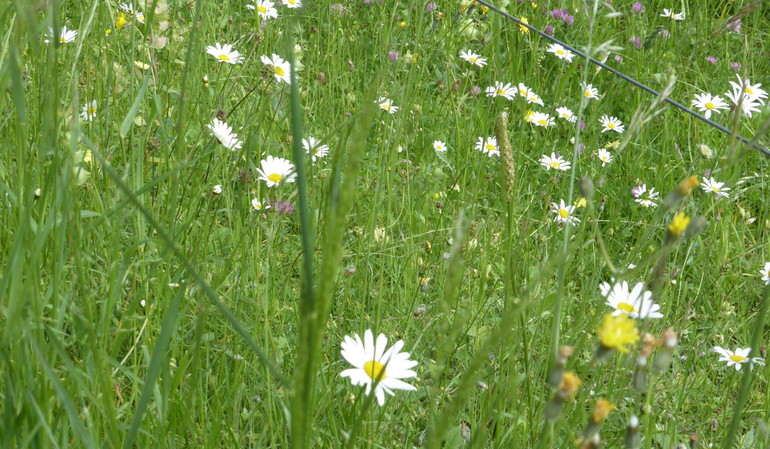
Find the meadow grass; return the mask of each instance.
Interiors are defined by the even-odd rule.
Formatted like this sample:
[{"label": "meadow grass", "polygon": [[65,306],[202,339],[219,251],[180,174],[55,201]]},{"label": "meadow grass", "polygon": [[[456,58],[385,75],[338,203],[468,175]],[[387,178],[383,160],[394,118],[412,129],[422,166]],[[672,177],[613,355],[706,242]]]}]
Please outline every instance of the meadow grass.
[{"label": "meadow grass", "polygon": [[[310,1],[295,10],[279,4],[276,18],[264,18],[241,2],[142,0],[129,12],[116,1],[13,1],[0,8],[2,106],[0,152],[0,378],[0,448],[359,447],[371,448],[597,447],[596,433],[606,447],[769,447],[768,368],[761,364],[767,349],[770,290],[762,278],[770,268],[767,158],[758,151],[576,57],[571,63],[549,54],[547,41],[472,1]],[[650,86],[687,106],[702,92],[725,96],[736,76],[770,85],[769,8],[764,2],[652,2],[639,7],[629,2],[490,2]],[[340,353],[343,338],[369,330],[403,343],[416,365],[413,392],[395,391],[383,404],[340,374],[351,366]],[[624,347],[597,331],[611,311],[601,290],[621,281],[643,284],[664,317],[629,321],[641,336]],[[710,118],[766,148],[770,114],[762,97],[750,117],[726,107]],[[269,187],[259,174],[267,155],[291,160],[296,180]],[[484,94],[497,81],[526,85],[545,105]],[[244,60],[230,65],[206,53],[216,43],[233,44]],[[276,54],[296,67],[289,84],[260,57]],[[226,121],[241,144],[229,147],[209,129],[215,119]],[[300,141],[311,135],[330,147],[326,157],[309,158]],[[753,348],[737,365],[726,365],[714,349]],[[553,153],[572,165],[566,172],[541,166],[541,157]],[[477,140],[497,137],[499,157],[474,150]],[[603,114],[621,119],[625,132],[601,131]],[[554,116],[554,127],[525,121],[530,111]],[[730,189],[726,198],[701,187],[711,177]],[[482,68],[458,57],[468,49],[488,60]],[[574,111],[576,123],[555,117],[561,105]],[[57,42],[64,26],[79,33],[72,42]],[[597,88],[602,98],[586,99],[581,83]],[[683,21],[661,16],[665,7],[685,13]],[[604,166],[598,150],[606,148],[613,160]],[[446,143],[447,152],[434,150],[436,139]]]}]

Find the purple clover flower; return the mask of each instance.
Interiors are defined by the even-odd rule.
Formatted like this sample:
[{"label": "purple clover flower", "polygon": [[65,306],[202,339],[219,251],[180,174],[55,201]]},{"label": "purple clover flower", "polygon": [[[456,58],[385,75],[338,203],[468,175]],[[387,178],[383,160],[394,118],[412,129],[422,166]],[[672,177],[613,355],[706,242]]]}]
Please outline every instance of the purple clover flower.
[{"label": "purple clover flower", "polygon": [[640,2],[636,1],[632,6],[632,12],[636,14],[641,14],[645,12],[645,10],[644,5]]}]

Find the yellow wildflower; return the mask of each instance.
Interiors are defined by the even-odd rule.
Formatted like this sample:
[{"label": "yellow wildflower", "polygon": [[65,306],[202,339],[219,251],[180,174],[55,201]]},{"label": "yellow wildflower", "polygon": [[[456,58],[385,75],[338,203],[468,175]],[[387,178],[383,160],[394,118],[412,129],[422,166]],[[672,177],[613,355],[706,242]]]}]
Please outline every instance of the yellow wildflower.
[{"label": "yellow wildflower", "polygon": [[[528,34],[529,32],[529,28],[528,28],[523,25],[519,25],[520,31],[523,34]],[[519,19],[522,23],[527,24],[529,24],[528,19],[525,17],[520,17]]]},{"label": "yellow wildflower", "polygon": [[674,217],[672,221],[668,226],[668,230],[671,237],[675,238],[679,238],[685,231],[690,223],[691,219],[682,212],[678,212]]},{"label": "yellow wildflower", "polygon": [[615,405],[611,404],[608,400],[604,399],[599,399],[595,405],[591,418],[594,423],[599,424],[603,422],[606,418],[609,413],[615,408]]},{"label": "yellow wildflower", "polygon": [[634,320],[625,314],[614,316],[610,312],[605,316],[601,325],[596,329],[602,346],[610,349],[614,349],[627,354],[629,350],[626,346],[638,342],[640,338],[639,332],[635,325]]},{"label": "yellow wildflower", "polygon": [[118,13],[117,19],[115,24],[116,28],[116,29],[120,30],[126,25],[127,21],[126,14],[122,13]]},{"label": "yellow wildflower", "polygon": [[693,175],[689,177],[684,180],[677,186],[676,191],[677,194],[683,197],[689,194],[693,188],[699,184],[698,177]]},{"label": "yellow wildflower", "polygon": [[570,397],[574,395],[578,389],[581,384],[581,381],[577,375],[574,372],[568,371],[564,372],[563,376],[558,386],[559,393],[560,397],[565,399]]}]

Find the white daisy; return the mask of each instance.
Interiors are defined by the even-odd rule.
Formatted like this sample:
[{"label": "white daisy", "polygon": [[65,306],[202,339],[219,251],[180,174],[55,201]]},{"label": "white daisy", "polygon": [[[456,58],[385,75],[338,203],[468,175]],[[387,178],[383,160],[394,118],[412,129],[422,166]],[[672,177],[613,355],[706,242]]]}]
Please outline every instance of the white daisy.
[{"label": "white daisy", "polygon": [[278,14],[274,2],[267,0],[257,0],[256,4],[252,5],[250,4],[245,7],[254,10],[258,12],[259,16],[267,20],[273,18],[277,18]]},{"label": "white daisy", "polygon": [[606,304],[615,309],[613,316],[625,314],[634,319],[661,318],[664,316],[659,312],[660,306],[654,303],[652,299],[652,292],[644,290],[644,283],[638,282],[630,292],[628,282],[624,281],[612,285],[604,281],[600,286],[600,292],[607,300]]},{"label": "white daisy", "polygon": [[265,210],[270,208],[270,205],[263,205],[263,204],[258,198],[254,198],[251,200],[251,204],[254,209],[258,211]]},{"label": "white daisy", "polygon": [[651,188],[648,193],[645,183],[642,186],[635,188],[635,202],[639,203],[642,206],[647,208],[658,205],[654,200],[659,196],[659,192],[655,192],[655,188]]},{"label": "white daisy", "polygon": [[479,67],[482,67],[487,64],[487,59],[483,58],[479,55],[469,50],[460,52],[460,57],[464,60],[470,63]]},{"label": "white daisy", "polygon": [[482,137],[478,137],[475,149],[490,156],[500,156],[499,150],[497,144],[496,137],[489,137],[485,139]]},{"label": "white daisy", "polygon": [[86,103],[83,107],[81,111],[80,117],[85,121],[89,121],[93,120],[96,116],[97,110],[97,102],[98,101],[94,100],[90,103]]},{"label": "white daisy", "polygon": [[597,157],[602,163],[603,167],[612,162],[613,159],[611,155],[608,150],[607,150],[603,148],[599,149],[597,153]]},{"label": "white daisy", "polygon": [[760,88],[761,84],[759,83],[752,85],[749,79],[743,80],[740,75],[736,75],[738,79],[738,84],[730,80],[730,83],[734,90],[740,91],[747,96],[749,100],[754,101],[759,100],[760,104],[764,104],[764,99],[768,97],[768,95],[766,91]]},{"label": "white daisy", "polygon": [[296,177],[293,164],[288,160],[271,156],[267,156],[267,159],[261,161],[261,168],[256,170],[260,176],[258,179],[266,182],[268,187],[272,187],[284,182],[294,182]]},{"label": "white daisy", "polygon": [[568,62],[572,62],[574,55],[574,53],[568,50],[561,45],[553,43],[548,47],[547,52],[552,53],[560,59],[566,60]]},{"label": "white daisy", "polygon": [[287,84],[291,84],[291,77],[290,72],[291,68],[289,62],[285,60],[276,54],[272,54],[272,57],[268,57],[264,55],[260,57],[261,62],[266,65],[272,67],[275,77],[277,81],[283,81],[287,83]]},{"label": "white daisy", "polygon": [[300,0],[284,0],[284,2],[283,2],[286,6],[288,8],[292,9],[296,8],[300,8],[302,5],[302,1]]},{"label": "white daisy", "polygon": [[391,348],[387,349],[387,337],[380,333],[375,341],[371,330],[366,330],[363,343],[358,333],[354,335],[355,339],[346,335],[341,345],[342,349],[341,354],[354,368],[343,370],[340,376],[349,378],[354,386],[366,386],[365,394],[369,396],[374,386],[374,394],[380,406],[384,405],[385,393],[394,396],[394,390],[416,391],[415,387],[401,380],[416,377],[416,372],[411,369],[417,365],[417,361],[409,360],[410,354],[406,352],[400,352],[404,345],[402,340],[397,341]]},{"label": "white daisy", "polygon": [[573,112],[569,109],[565,107],[561,107],[556,109],[559,118],[565,119],[569,122],[573,123],[577,121],[577,118]]},{"label": "white daisy", "polygon": [[762,104],[760,99],[751,99],[738,88],[725,93],[725,95],[736,107],[740,105],[743,114],[750,118],[754,112],[760,112],[759,106]]},{"label": "white daisy", "polygon": [[551,212],[556,214],[554,221],[560,223],[568,223],[573,224],[581,222],[578,218],[572,215],[575,210],[575,206],[567,206],[564,201],[565,200],[560,200],[560,203],[558,204],[554,202],[551,205]]},{"label": "white daisy", "polygon": [[746,348],[744,349],[738,348],[734,351],[717,346],[712,349],[712,351],[720,355],[719,362],[727,362],[727,367],[735,366],[736,370],[740,370],[742,365],[742,364],[749,363],[750,368],[755,363],[764,366],[764,360],[758,357],[754,358],[748,357],[751,351],[751,348]]},{"label": "white daisy", "polygon": [[765,282],[766,285],[770,285],[770,262],[766,262],[763,269],[759,271],[762,276],[761,280]]},{"label": "white daisy", "polygon": [[133,3],[123,3],[119,6],[121,10],[128,15],[132,15],[136,17],[137,21],[141,23],[145,23],[145,19],[142,12],[134,9]]},{"label": "white daisy", "polygon": [[221,62],[225,62],[230,64],[234,64],[241,63],[243,59],[242,55],[238,51],[234,50],[232,44],[227,44],[221,45],[217,42],[214,46],[207,46],[206,49],[207,53],[211,55]]},{"label": "white daisy", "polygon": [[510,83],[504,84],[496,80],[494,86],[490,86],[486,88],[486,95],[492,97],[501,96],[511,101],[516,93],[516,91]]},{"label": "white daisy", "polygon": [[223,191],[222,186],[220,185],[216,185],[212,187],[212,189],[211,193],[216,196],[221,194]]},{"label": "white daisy", "polygon": [[302,138],[302,144],[307,154],[310,154],[313,162],[328,155],[329,146],[324,144],[320,144],[320,141],[313,137]]},{"label": "white daisy", "polygon": [[446,152],[447,148],[445,143],[439,140],[435,140],[433,143],[433,147],[435,151],[440,152]]},{"label": "white daisy", "polygon": [[604,114],[599,121],[603,128],[601,132],[612,131],[619,133],[623,133],[625,128],[620,120],[613,116],[611,117]]},{"label": "white daisy", "polygon": [[680,21],[684,20],[685,16],[685,12],[675,13],[672,11],[674,10],[664,9],[664,13],[659,16],[664,17],[670,18],[674,20]]},{"label": "white daisy", "polygon": [[526,99],[528,103],[532,103],[537,104],[541,106],[545,106],[541,98],[536,94],[533,91],[529,90],[526,96]]},{"label": "white daisy", "polygon": [[207,127],[211,130],[213,135],[219,140],[221,144],[232,151],[239,150],[242,146],[242,142],[237,138],[237,134],[233,133],[231,127],[225,122],[215,118],[212,124],[208,124]]},{"label": "white daisy", "polygon": [[527,97],[531,91],[529,87],[528,87],[522,83],[519,83],[517,89],[518,92],[521,97]]},{"label": "white daisy", "polygon": [[597,100],[601,98],[601,96],[596,88],[591,85],[593,84],[582,84],[581,82],[581,88],[583,89],[582,94],[585,98]]},{"label": "white daisy", "polygon": [[[59,43],[71,43],[75,41],[78,35],[78,31],[69,29],[65,26],[63,26],[60,31]],[[49,27],[49,31],[46,35],[45,43],[49,43],[53,40],[54,36],[54,32],[53,28]]]},{"label": "white daisy", "polygon": [[379,108],[391,114],[394,114],[400,108],[393,105],[392,100],[385,97],[381,97],[374,103],[377,103]]},{"label": "white daisy", "polygon": [[706,192],[714,193],[719,196],[725,197],[729,197],[728,191],[732,189],[724,187],[724,183],[715,181],[713,177],[708,178],[704,178],[702,181],[702,189]]},{"label": "white daisy", "polygon": [[726,109],[730,106],[719,96],[713,96],[709,93],[695,94],[696,99],[692,101],[692,105],[700,110],[706,118],[710,118],[712,113],[718,113],[722,110]]},{"label": "white daisy", "polygon": [[557,156],[553,151],[550,156],[543,154],[540,160],[540,164],[548,170],[554,169],[557,170],[566,171],[571,168],[571,163],[567,161],[560,156]]},{"label": "white daisy", "polygon": [[535,112],[530,116],[528,121],[529,121],[537,126],[547,127],[550,126],[555,126],[554,118],[549,115],[550,114],[539,112]]}]

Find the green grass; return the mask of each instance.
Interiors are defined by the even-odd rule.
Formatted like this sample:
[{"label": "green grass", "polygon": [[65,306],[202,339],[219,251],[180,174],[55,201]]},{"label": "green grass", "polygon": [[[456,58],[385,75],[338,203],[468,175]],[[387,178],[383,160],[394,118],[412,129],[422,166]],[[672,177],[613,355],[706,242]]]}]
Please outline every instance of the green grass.
[{"label": "green grass", "polygon": [[[770,258],[767,157],[577,58],[571,65],[546,52],[548,42],[498,15],[448,0],[429,13],[423,1],[345,2],[341,15],[326,1],[307,1],[303,9],[278,8],[279,18],[262,23],[244,2],[134,1],[147,20],[116,29],[118,3],[14,1],[0,9],[0,130],[0,447],[251,447],[470,448],[493,447],[575,447],[600,397],[616,405],[599,431],[606,447],[623,447],[628,419],[638,415],[642,448],[671,448],[697,434],[697,447],[766,447],[770,442],[769,368],[729,369],[711,349],[753,347],[752,357],[764,357],[770,332],[766,320],[770,299],[759,272]],[[740,76],[770,86],[768,4],[748,2],[646,2],[644,14],[632,14],[630,2],[529,4],[509,1],[505,10],[539,28],[555,27],[555,36],[662,92],[671,81],[670,97],[688,106],[698,92],[722,95],[737,78],[729,63],[741,63]],[[646,386],[633,388],[639,345],[597,364],[597,328],[608,311],[598,285],[613,278],[644,283],[662,309],[663,319],[638,321],[639,329],[657,337],[670,326],[679,336],[669,369],[653,370],[662,348],[653,351]],[[342,339],[368,329],[403,342],[417,364],[416,393],[397,392],[381,406],[339,374],[350,366],[339,353]],[[575,348],[566,365],[583,383],[555,421],[543,416],[556,391],[548,382],[561,344]],[[722,111],[711,119],[766,146],[770,110],[764,105],[749,118]],[[495,123],[505,110],[513,171],[474,149],[477,138],[495,136]],[[296,161],[298,181],[268,189],[256,171],[267,154]],[[722,199],[699,188],[665,206],[665,198],[688,176],[707,173],[733,190]],[[566,227],[554,223],[551,202],[577,202],[583,176],[593,181],[593,196],[576,213],[581,223]],[[544,100],[545,107],[485,96],[484,89],[497,81],[526,84]],[[276,54],[288,60],[296,43],[301,68],[292,87],[276,80],[259,56]],[[529,109],[554,114],[558,106],[568,106],[587,124],[581,132],[560,118],[552,128],[536,127],[522,120]],[[701,232],[667,242],[667,227],[678,210],[706,222]],[[228,151],[206,128],[215,118],[228,121],[244,145]],[[233,44],[245,59],[241,65],[220,64],[204,50],[216,42]],[[298,142],[312,135],[330,146],[329,155],[312,163]],[[630,189],[643,183],[662,193],[656,208],[636,204]],[[43,44],[49,25],[79,30],[74,43]],[[545,171],[538,159],[554,151],[573,163],[570,172]],[[600,116],[617,116],[627,128],[624,134],[601,133]],[[468,48],[489,59],[487,67],[474,67],[457,56]],[[544,12],[567,7],[576,19],[569,28]],[[603,99],[580,102],[582,81],[599,88]],[[612,162],[603,168],[595,153],[617,139]],[[91,122],[79,118],[82,106],[96,99],[99,111]],[[728,16],[742,15],[740,33],[723,32]],[[659,17],[664,7],[687,12],[684,22]],[[398,108],[391,116],[373,102],[383,96]],[[257,211],[250,204],[254,197],[274,207]],[[432,141],[445,141],[449,151],[436,154]],[[291,202],[293,214],[279,213],[279,201]],[[698,148],[702,143],[714,151],[709,159]],[[645,44],[637,49],[628,42],[635,35]]]}]

